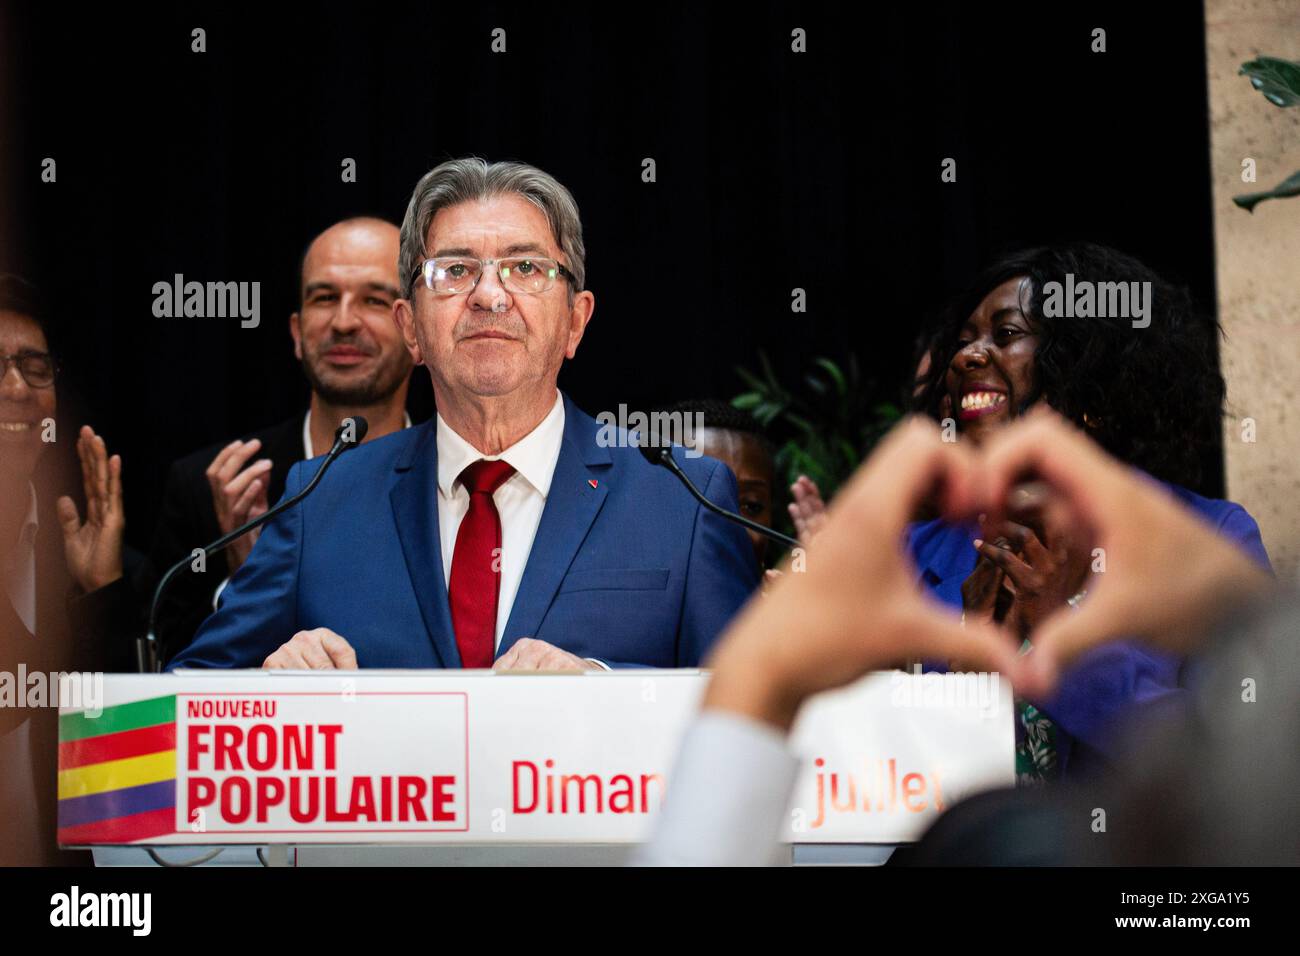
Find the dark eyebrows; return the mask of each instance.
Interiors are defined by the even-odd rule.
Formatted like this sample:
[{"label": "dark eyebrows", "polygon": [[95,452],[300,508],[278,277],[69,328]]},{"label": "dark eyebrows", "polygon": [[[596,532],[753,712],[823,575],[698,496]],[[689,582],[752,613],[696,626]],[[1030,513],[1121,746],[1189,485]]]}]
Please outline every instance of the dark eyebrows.
[{"label": "dark eyebrows", "polygon": [[534,242],[527,242],[523,243],[516,243],[509,246],[503,251],[502,255],[505,256],[517,255],[523,253],[531,253],[543,255],[548,255],[546,249],[540,245]]},{"label": "dark eyebrows", "polygon": [[[525,253],[530,253],[549,256],[547,250],[538,243],[529,241],[511,244],[501,252],[501,258]],[[468,248],[459,247],[436,250],[430,258],[458,256],[459,257],[475,257],[474,252]]]},{"label": "dark eyebrows", "polygon": [[337,291],[337,287],[331,283],[321,281],[317,281],[307,284],[304,288],[303,294],[305,298],[318,291]]},{"label": "dark eyebrows", "polygon": [[1018,307],[1005,307],[998,310],[991,316],[990,323],[995,324],[1007,318],[1014,317],[1018,317],[1022,319],[1028,320],[1022,310]]},{"label": "dark eyebrows", "polygon": [[[998,309],[990,316],[988,321],[990,330],[994,328],[1001,322],[1008,319],[1017,317],[1026,321],[1032,328],[1032,324],[1020,308],[1008,306]],[[958,331],[958,336],[976,331],[976,322],[973,316],[965,320]]]}]

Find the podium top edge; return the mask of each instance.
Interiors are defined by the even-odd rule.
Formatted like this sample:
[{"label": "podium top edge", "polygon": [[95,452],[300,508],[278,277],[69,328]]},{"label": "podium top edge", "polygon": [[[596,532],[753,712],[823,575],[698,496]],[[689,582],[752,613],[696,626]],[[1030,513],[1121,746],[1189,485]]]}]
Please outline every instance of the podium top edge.
[{"label": "podium top edge", "polygon": [[224,679],[233,676],[257,676],[269,680],[285,677],[349,677],[353,676],[407,679],[425,677],[486,678],[528,678],[545,676],[609,678],[614,677],[678,676],[687,677],[708,674],[709,670],[700,668],[643,668],[610,670],[566,671],[561,670],[500,672],[489,669],[362,669],[354,671],[329,670],[249,669],[196,669],[180,668],[172,672],[158,675],[125,672],[105,676],[126,677],[172,677]]}]

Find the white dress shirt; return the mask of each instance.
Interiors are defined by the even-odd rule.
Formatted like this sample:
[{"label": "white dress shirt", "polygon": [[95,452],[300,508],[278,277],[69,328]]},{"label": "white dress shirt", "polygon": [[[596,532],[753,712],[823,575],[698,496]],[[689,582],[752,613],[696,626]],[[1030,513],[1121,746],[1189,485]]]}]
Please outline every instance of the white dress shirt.
[{"label": "white dress shirt", "polygon": [[633,856],[634,864],[658,866],[762,866],[778,862],[787,810],[801,763],[789,748],[785,736],[773,727],[730,712],[706,709],[698,715],[684,736],[671,776],[662,811],[650,841]]},{"label": "white dress shirt", "polygon": [[[304,460],[309,460],[317,456],[314,452],[311,437],[311,412],[309,408],[304,418],[302,437],[304,453]],[[404,412],[404,423],[403,428],[410,428],[412,423],[408,412]],[[326,454],[329,448],[319,454]]]},{"label": "white dress shirt", "polygon": [[457,533],[469,506],[469,494],[458,477],[467,466],[481,459],[502,459],[515,468],[515,473],[496,490],[493,497],[501,522],[500,585],[496,621],[495,647],[499,647],[526,565],[551,485],[564,437],[564,404],[557,389],[555,402],[549,413],[531,432],[498,455],[485,455],[451,429],[440,416],[436,416],[438,515],[445,583],[449,585]]}]

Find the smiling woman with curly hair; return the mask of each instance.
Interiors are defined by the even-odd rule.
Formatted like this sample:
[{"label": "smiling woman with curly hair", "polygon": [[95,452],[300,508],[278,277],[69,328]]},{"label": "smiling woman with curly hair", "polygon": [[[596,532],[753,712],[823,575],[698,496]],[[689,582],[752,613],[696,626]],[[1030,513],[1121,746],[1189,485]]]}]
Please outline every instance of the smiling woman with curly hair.
[{"label": "smiling woman with curly hair", "polygon": [[[999,259],[944,311],[931,343],[927,371],[917,384],[916,409],[954,427],[963,440],[976,444],[1039,402],[1047,404],[1077,424],[1110,453],[1166,484],[1167,489],[1260,563],[1269,565],[1255,521],[1238,504],[1196,495],[1203,459],[1216,448],[1225,392],[1214,349],[1218,324],[1197,311],[1188,292],[1165,281],[1136,259],[1098,244],[1078,244],[1025,250]],[[937,520],[913,526],[909,546],[922,578],[940,600],[962,609],[962,615],[998,620],[1029,642],[1035,625],[1051,613],[1086,600],[1090,575],[1104,571],[1085,534],[1027,489],[1013,520],[996,527],[949,525]],[[1022,783],[1083,773],[1110,755],[1118,717],[1135,706],[1179,705],[1182,661],[1117,644],[1079,661],[1049,701],[1017,701],[1017,772]],[[1123,315],[1098,316],[1099,292],[1117,287],[1125,283],[1131,295]],[[1076,311],[1067,307],[1053,284],[1093,295],[1093,308]]]},{"label": "smiling woman with curly hair", "polygon": [[[998,260],[943,312],[931,345],[927,376],[920,382],[917,409],[942,420],[946,397],[958,411],[958,430],[975,440],[1041,400],[1077,424],[1112,454],[1164,481],[1188,487],[1199,486],[1203,458],[1214,451],[1221,423],[1225,389],[1214,346],[1218,323],[1199,312],[1187,290],[1166,281],[1136,259],[1103,245],[1085,243],[1020,251]],[[1067,317],[1045,308],[1051,283],[1067,284],[1076,289],[1138,283],[1138,297],[1127,296],[1131,308],[1139,299],[1148,311],[1138,328],[1130,316]],[[961,390],[969,383],[988,385],[990,394],[973,403]],[[976,327],[982,325],[990,338],[984,342]]]}]

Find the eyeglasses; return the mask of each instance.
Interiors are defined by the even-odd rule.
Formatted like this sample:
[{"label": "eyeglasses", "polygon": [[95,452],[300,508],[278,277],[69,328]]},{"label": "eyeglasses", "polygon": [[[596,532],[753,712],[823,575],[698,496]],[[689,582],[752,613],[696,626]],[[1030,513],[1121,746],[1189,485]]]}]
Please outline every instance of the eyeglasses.
[{"label": "eyeglasses", "polygon": [[549,290],[559,275],[576,287],[576,277],[554,258],[527,255],[484,260],[462,257],[439,257],[426,259],[413,275],[417,278],[421,278],[428,289],[438,295],[455,295],[474,290],[488,266],[496,265],[500,282],[507,291],[517,294],[537,294]]},{"label": "eyeglasses", "polygon": [[25,351],[12,356],[0,354],[0,382],[6,377],[11,363],[16,367],[27,385],[33,388],[46,388],[53,385],[58,369],[53,357],[48,353]]}]

